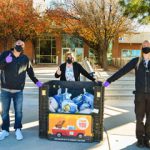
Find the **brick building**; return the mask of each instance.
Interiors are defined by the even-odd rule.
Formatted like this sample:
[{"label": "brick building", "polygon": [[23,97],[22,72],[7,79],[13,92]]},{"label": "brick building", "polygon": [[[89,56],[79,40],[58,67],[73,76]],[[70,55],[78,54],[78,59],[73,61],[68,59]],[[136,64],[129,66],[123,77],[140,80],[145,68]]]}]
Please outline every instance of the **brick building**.
[{"label": "brick building", "polygon": [[[30,41],[25,42],[25,48],[24,53],[31,59],[33,63],[40,64],[59,64],[63,62],[64,62],[66,52],[70,51],[71,52],[73,53],[76,60],[76,61],[81,62],[82,62],[83,58],[88,57],[93,58],[94,56],[90,49],[83,41],[68,35],[63,35],[59,37],[53,37],[49,35],[50,36],[37,37],[36,43],[35,45]],[[7,49],[8,49],[12,48],[15,41],[11,40],[9,40],[7,45]],[[0,43],[0,53],[4,50],[3,48],[3,44],[1,41]]]},{"label": "brick building", "polygon": [[113,58],[131,58],[139,56],[141,53],[141,43],[145,40],[150,40],[150,32],[139,32],[141,33],[137,33],[129,35],[125,35],[125,36],[118,39],[114,40],[113,44],[112,55]]}]

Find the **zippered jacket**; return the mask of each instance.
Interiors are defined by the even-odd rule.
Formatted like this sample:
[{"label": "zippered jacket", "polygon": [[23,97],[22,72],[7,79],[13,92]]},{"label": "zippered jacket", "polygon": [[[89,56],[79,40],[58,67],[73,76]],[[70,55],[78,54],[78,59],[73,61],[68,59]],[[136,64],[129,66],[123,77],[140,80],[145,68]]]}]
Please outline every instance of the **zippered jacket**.
[{"label": "zippered jacket", "polygon": [[[39,80],[35,77],[31,63],[28,57],[22,53],[19,57],[15,57],[12,52],[14,50],[12,49],[8,51],[4,51],[0,56],[0,60],[1,78],[1,88],[12,89],[19,90],[23,90],[25,85],[26,73],[27,71],[27,73],[33,82],[35,83]],[[7,64],[5,58],[11,53],[12,58],[12,62]]]}]

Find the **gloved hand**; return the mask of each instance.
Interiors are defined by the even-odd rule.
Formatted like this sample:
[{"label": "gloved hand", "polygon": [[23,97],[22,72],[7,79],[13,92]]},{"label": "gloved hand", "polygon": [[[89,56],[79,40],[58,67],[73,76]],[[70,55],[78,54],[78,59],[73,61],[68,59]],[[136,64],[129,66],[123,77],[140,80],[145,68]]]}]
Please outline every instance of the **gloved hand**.
[{"label": "gloved hand", "polygon": [[102,84],[102,82],[97,79],[96,78],[94,82],[98,83],[99,86],[103,85]]},{"label": "gloved hand", "polygon": [[42,87],[43,84],[39,81],[37,81],[36,84],[37,87]]},{"label": "gloved hand", "polygon": [[10,52],[9,54],[5,59],[6,63],[11,63],[12,61],[12,57]]},{"label": "gloved hand", "polygon": [[104,87],[107,87],[111,84],[107,81],[105,81],[103,84]]}]

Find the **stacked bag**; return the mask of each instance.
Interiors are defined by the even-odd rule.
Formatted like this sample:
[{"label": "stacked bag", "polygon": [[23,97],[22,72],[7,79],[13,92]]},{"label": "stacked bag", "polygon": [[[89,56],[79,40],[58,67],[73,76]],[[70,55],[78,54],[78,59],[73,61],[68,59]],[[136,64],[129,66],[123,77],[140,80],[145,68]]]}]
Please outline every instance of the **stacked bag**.
[{"label": "stacked bag", "polygon": [[87,114],[91,114],[93,109],[94,109],[94,95],[91,94],[86,91],[86,89],[83,89],[83,94],[78,95],[78,96],[71,99],[72,94],[70,93],[68,93],[68,89],[66,88],[64,93],[62,93],[62,89],[60,88],[59,88],[56,96],[55,94],[53,97],[49,97],[49,108],[50,112],[67,113],[73,113],[71,114],[78,113]]}]

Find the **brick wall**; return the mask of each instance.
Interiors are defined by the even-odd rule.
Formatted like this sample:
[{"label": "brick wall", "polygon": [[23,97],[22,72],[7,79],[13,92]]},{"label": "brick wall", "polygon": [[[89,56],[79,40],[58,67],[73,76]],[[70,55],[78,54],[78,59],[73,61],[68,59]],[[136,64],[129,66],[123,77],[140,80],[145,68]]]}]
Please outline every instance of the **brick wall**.
[{"label": "brick wall", "polygon": [[112,56],[113,58],[117,58],[121,57],[121,51],[122,49],[126,49],[133,50],[133,49],[137,50],[141,49],[141,43],[118,43],[118,39],[113,42]]},{"label": "brick wall", "polygon": [[[34,57],[34,53],[33,46],[31,42],[32,41],[29,41],[25,42],[25,48],[24,53],[32,60]],[[9,40],[7,44],[7,50],[9,50],[9,49],[14,47],[14,41],[13,40]],[[3,43],[1,40],[0,45],[0,54],[3,50],[4,51]]]}]

